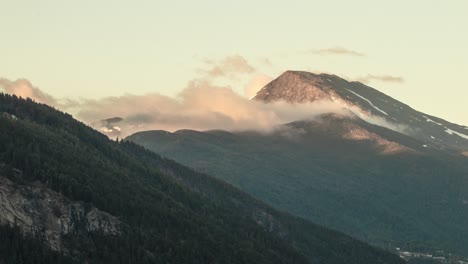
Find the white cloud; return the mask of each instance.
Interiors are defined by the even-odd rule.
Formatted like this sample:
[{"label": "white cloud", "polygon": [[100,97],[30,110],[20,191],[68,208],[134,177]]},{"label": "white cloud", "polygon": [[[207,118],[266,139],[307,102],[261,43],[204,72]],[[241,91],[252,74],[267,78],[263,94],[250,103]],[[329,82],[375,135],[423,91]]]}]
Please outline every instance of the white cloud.
[{"label": "white cloud", "polygon": [[249,82],[244,88],[244,94],[247,98],[251,98],[255,96],[257,92],[261,89],[267,84],[273,80],[274,79],[264,74],[255,74]]}]

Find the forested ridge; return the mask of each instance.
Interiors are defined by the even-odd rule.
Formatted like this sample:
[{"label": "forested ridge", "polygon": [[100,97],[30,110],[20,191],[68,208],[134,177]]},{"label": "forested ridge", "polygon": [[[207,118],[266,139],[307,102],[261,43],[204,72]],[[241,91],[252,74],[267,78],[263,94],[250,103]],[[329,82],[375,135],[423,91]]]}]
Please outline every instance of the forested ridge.
[{"label": "forested ridge", "polygon": [[[163,158],[127,141],[113,141],[64,113],[43,104],[9,95],[0,94],[0,173],[18,184],[39,182],[73,200],[96,207],[117,217],[122,221],[122,233],[116,237],[93,232],[68,235],[65,244],[70,250],[66,255],[48,250],[41,243],[41,238],[21,236],[16,228],[1,227],[1,241],[20,241],[6,245],[13,248],[0,247],[0,263],[64,263],[68,261],[81,263],[246,263],[401,263],[400,258],[352,239],[339,233],[316,226],[304,220],[279,213],[232,187],[208,176],[197,173],[172,161]],[[264,215],[274,218],[266,225]],[[24,250],[26,244],[35,250]]]}]

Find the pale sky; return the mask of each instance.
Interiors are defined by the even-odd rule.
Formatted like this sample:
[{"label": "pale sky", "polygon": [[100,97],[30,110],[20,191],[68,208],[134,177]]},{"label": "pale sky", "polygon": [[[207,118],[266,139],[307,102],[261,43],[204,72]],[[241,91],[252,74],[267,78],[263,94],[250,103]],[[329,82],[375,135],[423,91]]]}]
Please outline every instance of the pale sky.
[{"label": "pale sky", "polygon": [[[58,98],[98,98],[128,94],[158,93],[173,96],[186,87],[188,82],[198,75],[206,60],[222,60],[225,56],[241,55],[259,72],[275,78],[286,69],[333,73],[352,80],[372,76],[391,76],[401,78],[403,82],[370,81],[369,85],[419,110],[468,126],[468,86],[466,80],[468,76],[468,0],[429,1],[415,0],[378,1],[374,0],[268,1],[240,0],[234,1],[206,0],[188,1],[56,0],[0,0],[0,77],[11,79],[25,78],[44,91]],[[244,83],[232,82],[233,88],[241,94]]]}]

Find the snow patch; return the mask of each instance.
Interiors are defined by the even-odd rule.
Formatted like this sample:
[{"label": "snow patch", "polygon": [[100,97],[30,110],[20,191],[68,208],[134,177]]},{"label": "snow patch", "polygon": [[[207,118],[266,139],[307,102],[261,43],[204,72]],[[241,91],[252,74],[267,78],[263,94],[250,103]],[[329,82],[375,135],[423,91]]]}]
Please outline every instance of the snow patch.
[{"label": "snow patch", "polygon": [[346,89],[350,92],[354,94],[360,98],[368,102],[373,108],[382,113],[388,116],[388,114],[387,113],[376,106],[369,100],[366,98],[356,93],[355,92],[348,89]]},{"label": "snow patch", "polygon": [[468,135],[467,135],[457,132],[445,127],[446,131],[445,129],[445,132],[451,135],[455,135],[454,134],[459,136],[465,139],[468,139]]},{"label": "snow patch", "polygon": [[100,131],[105,133],[109,133],[113,132],[113,130],[106,127],[102,127],[101,126]]},{"label": "snow patch", "polygon": [[426,116],[422,116],[426,119],[426,122],[430,122],[438,125],[443,126],[443,124],[437,122],[433,120],[432,120]]}]

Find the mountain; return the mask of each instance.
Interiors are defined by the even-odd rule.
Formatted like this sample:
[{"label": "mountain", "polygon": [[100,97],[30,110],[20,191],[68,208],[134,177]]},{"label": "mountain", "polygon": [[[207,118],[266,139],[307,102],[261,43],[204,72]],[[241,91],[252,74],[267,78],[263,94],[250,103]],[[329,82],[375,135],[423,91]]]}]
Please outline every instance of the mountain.
[{"label": "mountain", "polygon": [[253,99],[269,103],[282,100],[292,103],[310,103],[318,101],[328,101],[337,103],[346,107],[355,107],[357,114],[361,116],[368,116],[370,115],[382,118],[391,124],[401,126],[405,133],[427,143],[428,145],[443,148],[451,148],[463,151],[468,151],[468,127],[455,124],[433,116],[418,111],[370,87],[358,82],[349,82],[335,75],[323,74],[315,74],[307,72],[293,71],[287,71],[261,89]]},{"label": "mountain", "polygon": [[[328,100],[341,105],[349,110],[350,114],[336,113],[325,114],[311,120],[301,120],[279,126],[270,133],[250,131],[239,132],[182,130],[171,133],[164,131],[152,131],[140,132],[125,138],[204,173],[214,175],[238,187],[276,208],[343,232],[378,246],[428,252],[449,252],[468,256],[468,166],[467,158],[460,153],[466,150],[466,141],[461,135],[464,127],[417,111],[363,84],[347,81],[332,75],[318,75],[302,72],[286,72],[259,91],[255,99],[267,103],[282,100],[292,103],[313,103],[318,100]],[[457,131],[451,134],[445,130]]]},{"label": "mountain", "polygon": [[399,257],[368,245],[340,233],[316,225],[306,220],[277,211],[230,185],[166,159],[128,141],[112,141],[102,134],[73,119],[70,115],[58,111],[48,106],[0,93],[0,263],[405,263]]}]

